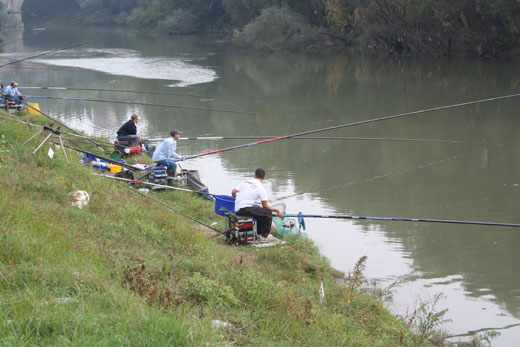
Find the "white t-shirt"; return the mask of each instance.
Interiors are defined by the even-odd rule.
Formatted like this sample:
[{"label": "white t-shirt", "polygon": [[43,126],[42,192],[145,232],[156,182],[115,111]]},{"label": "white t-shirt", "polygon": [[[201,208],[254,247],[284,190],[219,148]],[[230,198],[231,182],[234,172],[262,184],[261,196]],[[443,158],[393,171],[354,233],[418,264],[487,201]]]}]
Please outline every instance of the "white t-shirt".
[{"label": "white t-shirt", "polygon": [[235,202],[235,212],[237,212],[242,208],[256,206],[262,207],[261,201],[267,201],[267,194],[265,189],[262,185],[260,181],[256,179],[251,179],[246,181],[239,185],[236,189],[238,190]]}]

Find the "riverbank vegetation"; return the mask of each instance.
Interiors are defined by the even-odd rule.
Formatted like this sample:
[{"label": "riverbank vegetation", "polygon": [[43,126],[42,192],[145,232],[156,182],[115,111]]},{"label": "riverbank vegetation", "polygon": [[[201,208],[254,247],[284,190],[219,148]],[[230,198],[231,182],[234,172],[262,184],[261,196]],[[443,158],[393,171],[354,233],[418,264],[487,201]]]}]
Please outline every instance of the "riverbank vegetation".
[{"label": "riverbank vegetation", "polygon": [[[0,219],[0,345],[226,345],[230,344],[291,346],[342,345],[429,345],[428,336],[412,333],[401,320],[392,317],[375,297],[361,290],[363,258],[347,278],[333,270],[311,241],[294,237],[284,245],[270,248],[237,247],[228,245],[212,231],[132,191],[113,180],[91,175],[91,171],[79,163],[80,154],[67,150],[70,163],[66,162],[61,149],[56,149],[52,160],[48,157],[49,143],[33,155],[32,151],[42,137],[23,145],[38,129],[0,118],[0,182],[2,186]],[[151,192],[153,197],[208,224],[223,228],[222,218],[215,215],[212,204],[196,196],[177,191]],[[70,205],[70,192],[85,190],[91,196],[89,205],[82,209]],[[47,120],[25,116],[25,120],[43,125]],[[324,297],[320,299],[320,287],[323,283]],[[94,151],[95,147],[89,148],[84,141],[81,147]]]},{"label": "riverbank vegetation", "polygon": [[149,1],[127,0],[108,1],[103,0],[25,0],[23,10],[25,23],[50,20],[62,21],[64,16],[76,22],[92,24],[126,25],[163,34],[186,34],[211,31],[230,34],[238,42],[254,49],[271,51],[290,50],[314,50],[330,47],[358,46],[390,54],[450,56],[454,54],[476,55],[482,57],[520,57],[520,2],[513,0],[470,0],[464,1],[432,0],[419,1],[415,0],[204,0],[197,1],[179,0],[153,0]]}]

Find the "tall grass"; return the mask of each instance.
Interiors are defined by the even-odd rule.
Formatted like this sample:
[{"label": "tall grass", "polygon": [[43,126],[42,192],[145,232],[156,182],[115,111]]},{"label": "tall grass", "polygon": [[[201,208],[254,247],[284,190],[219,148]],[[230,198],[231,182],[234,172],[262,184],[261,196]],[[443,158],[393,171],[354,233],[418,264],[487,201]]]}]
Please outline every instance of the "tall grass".
[{"label": "tall grass", "polygon": [[[330,266],[310,241],[296,238],[288,239],[286,245],[262,249],[229,246],[219,238],[212,238],[213,232],[108,179],[91,175],[89,170],[79,163],[80,154],[68,152],[71,162],[67,163],[59,149],[52,160],[46,155],[48,147],[44,147],[33,156],[31,152],[37,141],[21,146],[35,129],[0,119],[0,207],[0,345],[13,345],[215,345],[239,344],[292,346],[341,345],[406,345],[413,342],[413,336],[403,323],[390,315],[379,301],[340,284]],[[223,228],[223,218],[214,215],[212,204],[194,195],[177,191],[150,192],[156,198],[206,223]],[[81,209],[70,206],[68,193],[77,190],[86,190],[92,198],[88,207]],[[325,303],[320,303],[319,290],[322,281],[326,291]],[[211,323],[215,320],[229,322],[231,326],[217,328]],[[347,295],[357,297],[347,302]],[[137,157],[136,162],[147,160]]]}]

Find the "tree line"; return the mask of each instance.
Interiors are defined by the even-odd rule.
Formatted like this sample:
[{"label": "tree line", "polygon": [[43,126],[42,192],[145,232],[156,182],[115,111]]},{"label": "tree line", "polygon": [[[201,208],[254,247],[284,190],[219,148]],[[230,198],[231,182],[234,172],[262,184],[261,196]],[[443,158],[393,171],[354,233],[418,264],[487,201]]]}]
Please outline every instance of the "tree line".
[{"label": "tree line", "polygon": [[75,16],[76,20],[83,23],[105,25],[128,25],[138,29],[150,30],[162,34],[187,34],[208,31],[231,34],[236,42],[261,50],[277,51],[282,50],[305,50],[320,49],[326,46],[339,47],[347,45],[356,45],[392,54],[432,55],[449,56],[453,54],[465,54],[486,57],[520,57],[520,0],[196,0],[25,0],[23,9],[24,21],[60,20],[64,16]]}]

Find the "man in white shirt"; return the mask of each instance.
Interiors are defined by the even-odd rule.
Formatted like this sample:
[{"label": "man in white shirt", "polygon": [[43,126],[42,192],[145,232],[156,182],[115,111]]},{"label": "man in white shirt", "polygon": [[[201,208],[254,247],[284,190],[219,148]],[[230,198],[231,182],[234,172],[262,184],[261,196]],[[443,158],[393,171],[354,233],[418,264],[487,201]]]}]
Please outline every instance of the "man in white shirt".
[{"label": "man in white shirt", "polygon": [[238,216],[251,216],[255,218],[257,222],[257,232],[261,237],[266,238],[270,232],[272,217],[272,212],[276,212],[278,216],[282,218],[283,214],[281,210],[269,206],[267,202],[267,194],[265,188],[261,185],[265,177],[265,171],[260,168],[255,171],[254,178],[247,180],[232,190],[232,197],[236,199],[235,204],[235,211]]}]

